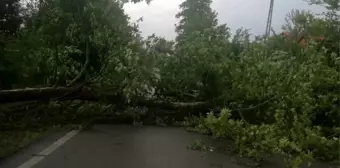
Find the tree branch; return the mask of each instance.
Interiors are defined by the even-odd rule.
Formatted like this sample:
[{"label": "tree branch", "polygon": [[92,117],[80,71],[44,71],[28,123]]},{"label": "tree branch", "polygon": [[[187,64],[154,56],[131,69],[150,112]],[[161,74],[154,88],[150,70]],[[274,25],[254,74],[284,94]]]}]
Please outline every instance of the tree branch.
[{"label": "tree branch", "polygon": [[86,41],[86,52],[85,50],[86,54],[85,52],[86,56],[86,60],[84,65],[82,69],[78,75],[66,86],[71,86],[79,80],[85,73],[87,68],[88,68],[90,61],[90,53],[88,43],[88,38]]}]

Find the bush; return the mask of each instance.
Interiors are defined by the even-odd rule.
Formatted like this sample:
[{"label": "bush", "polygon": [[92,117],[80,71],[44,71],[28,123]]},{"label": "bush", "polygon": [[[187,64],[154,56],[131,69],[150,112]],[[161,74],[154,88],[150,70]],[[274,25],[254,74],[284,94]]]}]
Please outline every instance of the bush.
[{"label": "bush", "polygon": [[339,159],[339,139],[322,137],[320,127],[308,128],[301,125],[302,118],[300,119],[296,117],[292,127],[288,130],[280,124],[284,122],[278,122],[275,124],[264,124],[258,125],[250,124],[244,120],[237,120],[231,119],[231,111],[227,109],[223,109],[219,115],[214,117],[213,113],[209,113],[203,120],[197,120],[191,124],[195,124],[193,130],[200,132],[211,132],[214,137],[231,139],[235,144],[234,146],[237,152],[241,155],[254,158],[259,161],[264,157],[274,154],[279,154],[285,157],[286,160],[289,167],[297,168],[303,161],[311,161],[315,158],[329,161]]}]

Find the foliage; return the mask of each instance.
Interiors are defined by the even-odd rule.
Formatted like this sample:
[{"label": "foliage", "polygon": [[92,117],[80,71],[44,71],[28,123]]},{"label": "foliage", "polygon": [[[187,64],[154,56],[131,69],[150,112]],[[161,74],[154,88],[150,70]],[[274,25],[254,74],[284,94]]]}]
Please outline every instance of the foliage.
[{"label": "foliage", "polygon": [[[286,123],[280,123],[280,121],[285,120],[279,117],[280,113],[277,114],[277,118],[278,122],[275,124],[269,124],[253,125],[244,120],[235,120],[231,118],[231,111],[227,109],[223,109],[217,117],[212,113],[207,114],[206,118],[191,123],[195,130],[196,131],[206,133],[208,132],[214,136],[220,138],[225,138],[233,140],[235,149],[237,150],[239,154],[254,158],[259,161],[264,157],[274,154],[279,154],[285,156],[285,158],[289,167],[298,167],[304,161],[312,161],[314,157],[320,159],[324,159],[331,160],[339,158],[339,139],[325,138],[320,131],[320,127],[306,128],[302,123],[303,118],[299,119],[296,117],[291,128],[283,130],[282,128]],[[330,158],[324,158],[324,156],[330,156]]]},{"label": "foliage", "polygon": [[[339,19],[331,9],[322,17],[306,11],[293,11],[287,18],[287,23],[282,28],[298,38],[302,35],[310,37],[317,36],[325,36],[325,42],[315,42],[311,37],[304,49],[293,40],[285,40],[279,36],[273,36],[267,40],[259,38],[252,42],[244,38],[244,43],[235,36],[230,45],[229,39],[224,39],[224,45],[206,38],[201,40],[194,34],[198,33],[193,31],[193,38],[175,49],[185,54],[178,55],[176,65],[180,67],[181,73],[175,70],[173,79],[184,81],[182,85],[188,85],[191,90],[203,91],[205,87],[197,87],[204,70],[208,69],[216,77],[208,81],[214,84],[208,87],[210,92],[216,90],[212,97],[204,96],[196,98],[213,100],[217,107],[227,107],[230,111],[224,110],[219,114],[210,113],[205,117],[195,117],[189,122],[195,126],[191,130],[206,133],[210,133],[216,137],[229,138],[234,141],[240,154],[254,157],[258,159],[267,154],[281,154],[287,157],[289,167],[298,167],[305,160],[321,159],[326,160],[339,160],[339,142],[338,135],[328,131],[339,126],[339,104],[340,98],[338,93],[339,81],[339,62],[338,47],[332,47],[339,44],[339,40],[334,38],[335,33],[338,38],[340,34],[336,25],[339,25]],[[234,46],[238,43],[245,47],[234,57],[231,49],[225,46]],[[205,37],[213,34],[208,28],[198,34]],[[175,87],[180,81],[176,81],[170,85]],[[199,55],[202,50],[206,52]],[[246,32],[243,37],[248,37]],[[207,36],[203,32],[209,32]]]},{"label": "foliage", "polygon": [[[1,107],[0,125],[15,128],[22,128],[28,125],[38,127],[80,121],[88,122],[89,128],[98,117],[105,118],[104,113],[107,109],[124,111],[126,102],[133,102],[140,99],[154,99],[185,102],[208,101],[217,109],[226,108],[231,110],[223,110],[219,113],[196,116],[188,123],[195,126],[193,130],[211,134],[218,137],[233,139],[240,154],[258,158],[267,154],[284,154],[288,160],[291,167],[296,167],[302,160],[315,158],[326,160],[335,160],[339,158],[338,145],[338,132],[332,132],[339,129],[339,71],[340,62],[339,53],[340,19],[338,14],[339,1],[310,1],[311,3],[326,6],[326,12],[321,15],[317,15],[308,11],[292,11],[287,18],[282,30],[290,32],[293,38],[285,39],[278,35],[267,38],[259,37],[250,41],[250,31],[246,29],[239,29],[232,35],[226,24],[218,24],[217,13],[210,8],[211,0],[186,0],[180,6],[181,11],[175,16],[180,20],[176,28],[178,35],[175,41],[170,41],[155,34],[145,39],[141,36],[137,23],[132,23],[124,12],[123,5],[128,2],[140,2],[140,0],[129,1],[125,0],[108,1],[104,0],[66,0],[32,1],[23,6],[18,6],[18,0],[9,0],[8,10],[1,10],[0,17],[0,73],[1,89],[32,87],[86,85],[97,89],[99,93],[118,95],[123,98],[112,102],[112,106],[88,103],[36,102],[32,105],[19,105],[15,108]],[[304,35],[309,41],[304,48],[296,44],[296,39]],[[324,36],[324,41],[314,41],[313,36]],[[7,6],[0,1],[0,8]],[[48,113],[42,109],[49,109]]]},{"label": "foliage", "polygon": [[20,15],[21,8],[20,7],[19,0],[8,0],[4,1],[1,1],[0,4],[0,88],[9,89],[11,88],[11,82],[15,81],[16,76],[15,76],[14,72],[15,68],[13,68],[14,64],[15,64],[13,60],[10,59],[10,55],[7,53],[10,52],[6,48],[8,42],[14,40],[18,32],[18,30],[22,21],[22,20],[19,15]]},{"label": "foliage", "polygon": [[219,67],[215,65],[220,63],[225,57],[225,53],[229,52],[230,48],[225,46],[229,45],[228,39],[230,35],[228,31],[228,27],[224,24],[222,25],[218,25],[216,17],[216,12],[212,11],[210,7],[211,1],[209,0],[197,1],[189,0],[184,2],[179,6],[182,10],[175,16],[180,19],[180,24],[176,26],[177,35],[175,49],[171,57],[167,58],[160,72],[161,79],[159,82],[160,87],[157,88],[156,93],[168,97],[172,99],[184,101],[201,100],[206,99],[211,100],[215,97],[218,97],[218,93],[220,83],[217,82],[218,75],[216,73]]},{"label": "foliage", "polygon": [[188,0],[183,2],[180,6],[181,12],[179,12],[175,17],[180,19],[179,25],[176,26],[176,31],[178,34],[178,38],[177,36],[176,41],[180,43],[183,40],[187,39],[187,36],[196,31],[203,31],[208,28],[214,27],[217,25],[216,12],[212,11],[212,10],[209,5],[213,2],[210,0],[204,0],[198,1],[192,0]]}]

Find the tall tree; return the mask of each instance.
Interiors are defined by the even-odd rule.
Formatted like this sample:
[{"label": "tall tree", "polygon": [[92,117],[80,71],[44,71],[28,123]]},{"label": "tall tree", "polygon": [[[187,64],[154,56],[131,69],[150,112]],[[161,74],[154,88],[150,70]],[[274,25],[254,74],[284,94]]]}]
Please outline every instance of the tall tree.
[{"label": "tall tree", "polygon": [[6,89],[11,88],[11,82],[14,76],[12,68],[13,68],[12,63],[12,61],[8,56],[6,49],[6,44],[7,44],[14,40],[15,37],[21,24],[20,9],[20,5],[19,0],[1,0],[0,3],[0,89]]},{"label": "tall tree", "polygon": [[216,27],[218,23],[218,21],[216,18],[217,15],[215,11],[212,10],[210,6],[212,2],[212,0],[185,0],[180,6],[181,12],[179,12],[175,17],[180,19],[179,25],[176,25],[176,31],[178,34],[177,39],[176,37],[177,42],[180,42],[186,38],[192,33],[196,31],[202,32],[203,31],[208,28]]},{"label": "tall tree", "polygon": [[[162,78],[164,85],[168,87],[165,94],[172,93],[169,95],[181,95],[176,97],[176,99],[185,100],[196,99],[211,100],[218,96],[217,92],[210,88],[218,88],[220,84],[216,82],[217,76],[216,65],[222,62],[223,59],[227,57],[229,48],[228,47],[229,30],[226,24],[219,25],[216,12],[210,8],[212,0],[185,0],[180,6],[181,11],[175,16],[180,20],[176,28],[177,35],[174,56],[170,59],[170,63],[166,65],[168,71],[164,73]],[[178,86],[179,89],[174,90],[174,86]],[[168,72],[170,70],[171,74]]]},{"label": "tall tree", "polygon": [[0,30],[1,42],[0,40],[1,45],[4,45],[4,43],[7,39],[8,38],[14,36],[19,28],[21,23],[20,10],[20,5],[19,0],[2,0],[0,3]]}]

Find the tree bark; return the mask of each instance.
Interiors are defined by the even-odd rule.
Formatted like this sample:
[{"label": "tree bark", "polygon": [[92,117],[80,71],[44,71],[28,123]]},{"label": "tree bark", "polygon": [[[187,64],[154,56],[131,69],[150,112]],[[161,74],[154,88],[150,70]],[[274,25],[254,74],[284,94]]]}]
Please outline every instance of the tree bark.
[{"label": "tree bark", "polygon": [[171,102],[156,100],[151,100],[141,99],[134,103],[134,104],[138,106],[155,107],[159,107],[163,109],[170,109],[168,110],[175,109],[181,109],[183,108],[188,109],[186,108],[193,109],[207,109],[211,107],[210,103],[208,102]]},{"label": "tree bark", "polygon": [[11,103],[25,101],[38,101],[59,100],[80,100],[97,101],[99,100],[99,96],[94,92],[87,88],[71,87],[47,87],[45,88],[29,88],[21,89],[5,90],[1,90],[0,93],[0,104],[7,103]]},{"label": "tree bark", "polygon": [[[89,88],[83,87],[48,87],[44,88],[28,88],[24,89],[4,90],[0,90],[0,104],[21,102],[26,101],[57,101],[74,100],[97,101],[108,102],[106,103],[115,104],[122,103],[123,97],[117,95],[105,93],[100,93],[93,90]],[[209,109],[211,106],[209,102],[172,102],[156,100],[140,98],[129,103],[124,105],[130,106],[134,106],[155,107],[165,109],[201,109]]]}]

